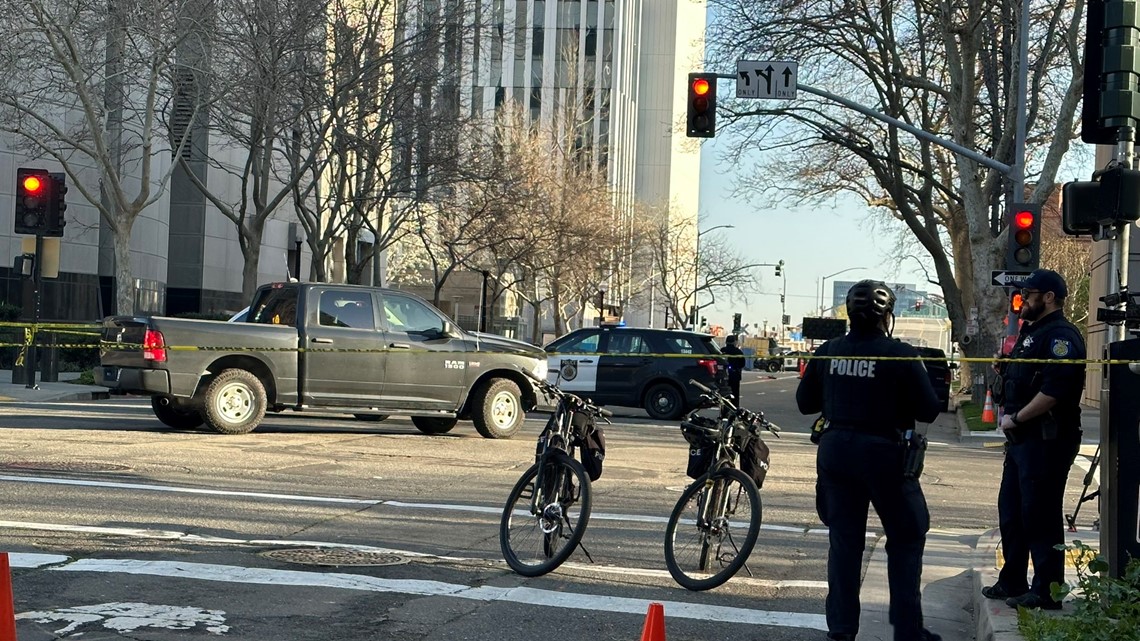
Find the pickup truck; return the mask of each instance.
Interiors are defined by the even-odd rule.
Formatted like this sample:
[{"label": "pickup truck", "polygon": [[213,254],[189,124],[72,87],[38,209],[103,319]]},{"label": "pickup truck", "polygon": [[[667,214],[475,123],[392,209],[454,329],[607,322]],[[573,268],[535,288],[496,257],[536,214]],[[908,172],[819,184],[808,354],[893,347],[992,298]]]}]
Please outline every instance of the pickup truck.
[{"label": "pickup truck", "polygon": [[427,434],[445,434],[461,419],[471,419],[478,433],[487,438],[511,438],[521,427],[527,411],[544,402],[524,372],[545,380],[547,373],[546,355],[539,347],[493,335],[463,331],[425,300],[411,294],[389,289],[350,285],[293,282],[265,285],[258,290],[243,323],[159,317],[114,316],[104,319],[100,346],[101,364],[94,372],[97,383],[120,393],[149,395],[156,418],[167,426],[186,430],[203,425],[225,434],[249,433],[259,425],[267,412],[318,410],[350,413],[360,420],[382,420],[394,412],[410,416],[416,428]]}]

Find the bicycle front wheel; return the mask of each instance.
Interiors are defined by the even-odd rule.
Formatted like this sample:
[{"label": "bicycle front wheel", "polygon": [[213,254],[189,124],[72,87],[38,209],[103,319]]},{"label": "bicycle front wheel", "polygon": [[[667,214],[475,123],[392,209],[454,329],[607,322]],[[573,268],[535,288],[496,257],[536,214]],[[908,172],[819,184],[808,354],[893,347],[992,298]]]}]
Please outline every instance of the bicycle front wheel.
[{"label": "bicycle front wheel", "polygon": [[678,584],[690,590],[699,591],[717,587],[729,579],[743,566],[754,547],[758,537],[762,517],[760,497],[754,482],[742,472],[734,468],[726,467],[702,477],[686,488],[671,514],[666,530],[665,557],[668,570]]},{"label": "bicycle front wheel", "polygon": [[582,464],[563,452],[557,451],[551,453],[544,461],[530,467],[518,481],[512,490],[505,506],[500,525],[500,543],[504,558],[512,569],[523,576],[532,577],[544,575],[561,565],[571,554],[582,539],[589,520],[591,504],[591,486]]}]

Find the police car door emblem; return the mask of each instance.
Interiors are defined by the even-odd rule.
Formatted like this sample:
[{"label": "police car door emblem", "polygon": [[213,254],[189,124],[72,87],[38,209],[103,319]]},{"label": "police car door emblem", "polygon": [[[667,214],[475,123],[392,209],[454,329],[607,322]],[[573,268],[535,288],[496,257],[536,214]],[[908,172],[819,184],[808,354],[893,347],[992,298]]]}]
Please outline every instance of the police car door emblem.
[{"label": "police car door emblem", "polygon": [[575,379],[577,375],[577,360],[561,360],[560,375],[563,380],[567,381],[571,381]]},{"label": "police car door emblem", "polygon": [[1070,351],[1070,345],[1069,341],[1061,339],[1053,339],[1051,346],[1051,350],[1054,355],[1062,358],[1068,355]]}]

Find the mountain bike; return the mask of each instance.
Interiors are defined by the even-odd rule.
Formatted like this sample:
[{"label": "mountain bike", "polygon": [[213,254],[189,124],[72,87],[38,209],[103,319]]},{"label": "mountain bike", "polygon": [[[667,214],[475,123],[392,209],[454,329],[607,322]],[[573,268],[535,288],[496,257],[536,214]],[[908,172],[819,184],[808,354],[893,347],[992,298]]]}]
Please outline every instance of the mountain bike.
[{"label": "mountain bike", "polygon": [[[516,483],[507,500],[500,523],[500,545],[505,560],[515,572],[528,577],[541,576],[557,568],[580,546],[588,558],[592,559],[581,542],[590,517],[591,501],[591,478],[586,469],[575,457],[575,449],[595,442],[601,435],[595,419],[607,419],[613,413],[531,375],[536,387],[556,401],[556,406],[538,440],[535,462]],[[589,460],[594,478],[600,474],[601,462],[600,458]]]},{"label": "mountain bike", "polygon": [[[717,587],[736,574],[745,564],[757,541],[762,518],[758,487],[767,471],[767,447],[760,435],[764,429],[779,438],[779,428],[768,421],[763,414],[736,407],[732,400],[691,379],[690,382],[704,393],[701,406],[691,412],[681,423],[682,432],[690,446],[689,475],[697,479],[684,490],[672,513],[666,528],[665,557],[668,570],[677,583],[690,590],[699,591]],[[717,418],[703,416],[698,412],[711,407],[720,409]]]}]

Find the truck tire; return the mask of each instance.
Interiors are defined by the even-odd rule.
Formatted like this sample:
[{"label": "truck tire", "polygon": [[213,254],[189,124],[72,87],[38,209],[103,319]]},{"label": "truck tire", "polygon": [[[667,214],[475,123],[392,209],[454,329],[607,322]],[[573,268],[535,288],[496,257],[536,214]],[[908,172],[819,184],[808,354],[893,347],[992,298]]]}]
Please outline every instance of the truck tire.
[{"label": "truck tire", "polygon": [[449,432],[457,423],[459,419],[447,417],[431,417],[415,416],[411,418],[415,427],[424,434],[433,435],[443,434]]},{"label": "truck tire", "polygon": [[651,417],[658,420],[674,420],[681,416],[685,408],[685,400],[682,391],[670,383],[658,383],[650,388],[645,395],[645,403],[644,408]]},{"label": "truck tire", "polygon": [[212,379],[204,389],[202,414],[206,424],[215,431],[226,434],[243,434],[254,430],[260,423],[264,417],[267,405],[266,392],[259,378],[250,372],[240,369],[225,369]]},{"label": "truck tire", "polygon": [[503,378],[496,378],[489,381],[476,392],[471,408],[472,421],[478,433],[485,438],[494,439],[510,439],[522,428],[525,416],[520,388],[514,381]]},{"label": "truck tire", "polygon": [[193,429],[201,426],[204,422],[200,412],[196,409],[188,409],[179,406],[178,402],[171,398],[160,396],[152,396],[151,400],[152,410],[160,422],[169,427],[177,429]]}]

